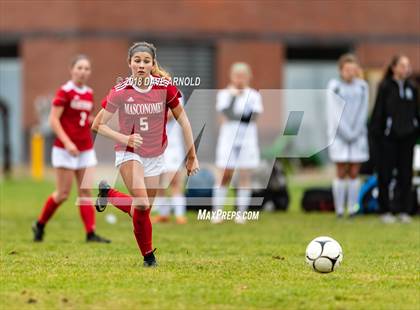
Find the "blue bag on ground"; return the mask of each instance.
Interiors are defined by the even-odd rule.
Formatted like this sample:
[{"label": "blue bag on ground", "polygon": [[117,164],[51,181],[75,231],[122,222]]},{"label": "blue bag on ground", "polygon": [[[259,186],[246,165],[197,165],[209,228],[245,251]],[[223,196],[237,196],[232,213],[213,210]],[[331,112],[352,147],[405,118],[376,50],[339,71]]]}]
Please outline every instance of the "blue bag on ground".
[{"label": "blue bag on ground", "polygon": [[378,197],[379,193],[378,182],[376,175],[371,175],[360,188],[359,197],[359,208],[358,213],[365,214],[378,213],[379,209]]},{"label": "blue bag on ground", "polygon": [[187,199],[187,210],[192,210],[197,211],[200,209],[212,210],[212,194],[215,181],[215,177],[210,169],[203,168],[195,175],[189,177],[187,182],[186,187],[185,195]]}]

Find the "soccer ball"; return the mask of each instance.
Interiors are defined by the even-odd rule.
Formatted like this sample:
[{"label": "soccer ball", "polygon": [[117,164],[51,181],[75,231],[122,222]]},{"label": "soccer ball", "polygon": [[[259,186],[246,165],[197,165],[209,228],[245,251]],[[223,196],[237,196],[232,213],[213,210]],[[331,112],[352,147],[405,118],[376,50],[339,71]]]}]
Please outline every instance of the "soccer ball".
[{"label": "soccer ball", "polygon": [[321,236],[316,238],[309,243],[306,249],[306,262],[316,271],[322,273],[328,273],[334,271],[340,264],[343,258],[343,254],[342,249],[339,243],[335,240],[329,237],[325,236]]},{"label": "soccer ball", "polygon": [[117,222],[117,218],[114,214],[110,213],[106,215],[105,220],[110,224],[115,224]]}]

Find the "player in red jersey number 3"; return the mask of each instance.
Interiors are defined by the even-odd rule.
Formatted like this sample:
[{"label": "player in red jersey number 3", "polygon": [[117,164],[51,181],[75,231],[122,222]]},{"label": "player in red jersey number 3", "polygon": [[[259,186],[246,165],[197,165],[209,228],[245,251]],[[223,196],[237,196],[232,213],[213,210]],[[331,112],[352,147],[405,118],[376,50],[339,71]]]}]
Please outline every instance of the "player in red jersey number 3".
[{"label": "player in red jersey number 3", "polygon": [[[95,118],[92,128],[100,134],[115,141],[116,159],[115,163],[130,194],[124,194],[110,187],[106,182],[102,181],[99,186],[99,197],[96,204],[97,211],[103,211],[109,202],[119,209],[132,217],[135,238],[143,256],[145,267],[153,267],[157,265],[152,244],[152,225],[150,219],[150,211],[160,182],[160,176],[164,171],[164,159],[163,154],[167,144],[166,127],[168,108],[172,113],[182,128],[187,152],[186,168],[188,175],[193,175],[198,171],[199,167],[190,124],[186,114],[178,99],[181,95],[178,89],[170,83],[169,75],[159,67],[156,58],[156,49],[153,45],[146,42],[141,42],[133,45],[128,52],[128,63],[132,76],[114,87],[109,93],[106,99],[102,104],[103,108]],[[111,120],[113,116],[118,117],[118,128],[111,128]]]},{"label": "player in red jersey number 3", "polygon": [[102,242],[109,243],[110,241],[95,234],[95,214],[93,204],[91,200],[92,169],[96,165],[97,161],[94,149],[90,127],[89,116],[93,106],[93,91],[85,84],[91,73],[91,67],[89,59],[84,55],[78,55],[73,60],[70,67],[71,79],[59,89],[53,101],[50,116],[50,124],[56,136],[52,152],[52,164],[56,171],[56,191],[51,194],[45,203],[41,213],[33,226],[34,241],[41,242],[44,236],[44,227],[60,205],[67,199],[72,187],[73,178],[75,177],[78,185],[78,203],[81,217],[85,227],[88,242]]}]

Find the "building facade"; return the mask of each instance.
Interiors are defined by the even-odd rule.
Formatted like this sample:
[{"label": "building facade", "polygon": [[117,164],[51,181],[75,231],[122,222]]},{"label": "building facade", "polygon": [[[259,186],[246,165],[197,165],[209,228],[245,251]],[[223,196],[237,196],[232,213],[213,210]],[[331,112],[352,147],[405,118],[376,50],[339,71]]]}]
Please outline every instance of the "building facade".
[{"label": "building facade", "polygon": [[[254,76],[253,86],[258,89],[277,89],[287,87],[323,87],[312,83],[299,85],[288,77],[295,73],[300,64],[306,64],[306,74],[319,75],[311,64],[322,63],[332,72],[335,60],[341,52],[354,51],[366,70],[381,70],[393,54],[403,53],[409,56],[416,72],[420,71],[419,39],[420,35],[420,1],[199,1],[0,1],[0,31],[1,63],[4,71],[10,72],[5,66],[13,66],[15,81],[2,82],[2,93],[11,98],[14,108],[14,122],[22,130],[19,145],[26,141],[32,127],[39,122],[36,103],[52,95],[59,86],[68,79],[68,64],[73,55],[80,53],[87,54],[92,59],[93,69],[90,85],[94,90],[97,101],[104,97],[117,78],[127,74],[127,49],[133,41],[151,41],[158,47],[158,60],[176,74],[201,76],[202,88],[224,88],[227,84],[229,66],[236,61],[246,61],[252,66]],[[271,124],[276,124],[279,116],[275,113],[266,113],[263,120],[264,126],[262,130],[269,132]],[[24,146],[17,157],[23,160]],[[8,78],[7,72],[0,75],[3,80]],[[209,108],[209,115],[213,117],[213,109]],[[184,89],[188,96],[189,89]]]}]

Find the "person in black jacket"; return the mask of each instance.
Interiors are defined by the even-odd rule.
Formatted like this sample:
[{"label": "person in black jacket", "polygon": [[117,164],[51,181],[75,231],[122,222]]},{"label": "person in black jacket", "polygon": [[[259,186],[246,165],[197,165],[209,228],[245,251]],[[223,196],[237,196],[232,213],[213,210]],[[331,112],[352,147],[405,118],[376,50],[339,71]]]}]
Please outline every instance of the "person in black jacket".
[{"label": "person in black jacket", "polygon": [[398,219],[392,214],[398,214],[401,221],[407,223],[412,220],[408,214],[412,204],[411,199],[411,192],[413,168],[413,151],[416,140],[419,136],[420,118],[420,108],[417,88],[408,78],[410,71],[410,61],[404,54],[393,57],[379,86],[374,109],[371,118],[369,129],[373,144],[372,154],[378,176],[380,213],[382,220],[386,223],[393,223]]}]

